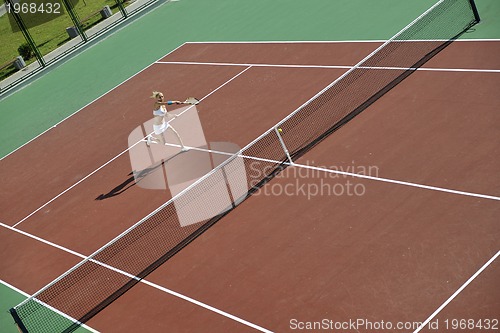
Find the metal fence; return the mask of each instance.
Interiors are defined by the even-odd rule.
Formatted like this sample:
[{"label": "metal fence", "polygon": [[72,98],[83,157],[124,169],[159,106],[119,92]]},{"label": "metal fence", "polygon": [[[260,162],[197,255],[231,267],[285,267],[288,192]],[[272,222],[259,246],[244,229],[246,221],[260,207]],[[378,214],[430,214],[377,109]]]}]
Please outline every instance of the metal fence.
[{"label": "metal fence", "polygon": [[125,22],[136,14],[160,4],[168,2],[170,0],[1,0],[0,8],[0,53],[0,95],[14,87],[25,80],[42,71],[47,67],[91,42],[117,26]]}]

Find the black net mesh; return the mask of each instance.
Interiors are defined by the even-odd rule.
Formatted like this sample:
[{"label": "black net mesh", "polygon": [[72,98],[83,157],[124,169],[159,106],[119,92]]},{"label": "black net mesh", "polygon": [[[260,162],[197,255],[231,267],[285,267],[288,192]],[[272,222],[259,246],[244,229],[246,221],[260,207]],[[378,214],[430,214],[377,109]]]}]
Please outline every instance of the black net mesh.
[{"label": "black net mesh", "polygon": [[311,101],[283,123],[279,125],[283,130],[283,139],[292,156],[299,156],[325,137],[346,123],[407,77],[450,43],[476,23],[470,0],[452,0],[441,2],[407,29],[397,35],[368,58],[349,71],[321,94]]}]

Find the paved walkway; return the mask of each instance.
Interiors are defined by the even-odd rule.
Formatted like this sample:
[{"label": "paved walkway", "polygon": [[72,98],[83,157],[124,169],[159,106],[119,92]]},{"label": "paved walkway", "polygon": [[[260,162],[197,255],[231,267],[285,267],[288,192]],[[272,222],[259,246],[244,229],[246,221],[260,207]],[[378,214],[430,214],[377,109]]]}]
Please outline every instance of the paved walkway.
[{"label": "paved walkway", "polygon": [[0,5],[0,17],[6,14],[6,11],[5,4],[1,4],[3,5]]}]

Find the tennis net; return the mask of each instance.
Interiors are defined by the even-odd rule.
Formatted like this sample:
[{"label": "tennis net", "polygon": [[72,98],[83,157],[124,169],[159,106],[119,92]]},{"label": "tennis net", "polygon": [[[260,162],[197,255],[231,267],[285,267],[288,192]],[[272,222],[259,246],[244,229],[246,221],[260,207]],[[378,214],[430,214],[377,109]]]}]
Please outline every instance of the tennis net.
[{"label": "tennis net", "polygon": [[[479,17],[473,0],[441,0],[359,63],[321,91],[288,116],[238,152],[218,164],[214,169],[153,212],[29,298],[9,311],[22,332],[71,332],[75,330],[157,268],[210,227],[297,158],[305,153],[320,141],[352,119],[478,22]],[[198,214],[194,222],[186,223],[182,217],[185,212]],[[242,179],[242,170],[246,170],[243,186],[237,179]],[[210,203],[203,202],[210,196]],[[210,213],[198,215],[205,210]]]}]

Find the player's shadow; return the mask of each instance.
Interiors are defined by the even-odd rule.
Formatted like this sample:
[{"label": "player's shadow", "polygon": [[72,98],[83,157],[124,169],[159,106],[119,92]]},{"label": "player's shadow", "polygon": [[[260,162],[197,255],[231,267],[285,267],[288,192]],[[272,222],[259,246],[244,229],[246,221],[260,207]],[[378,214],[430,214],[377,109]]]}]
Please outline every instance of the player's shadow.
[{"label": "player's shadow", "polygon": [[162,167],[169,161],[178,155],[182,153],[181,151],[158,164],[137,172],[138,171],[133,171],[128,174],[129,178],[106,194],[101,194],[94,200],[102,200],[114,197],[123,193],[127,190],[134,186],[149,175],[155,172],[158,168]]}]

